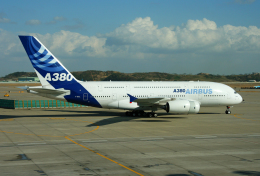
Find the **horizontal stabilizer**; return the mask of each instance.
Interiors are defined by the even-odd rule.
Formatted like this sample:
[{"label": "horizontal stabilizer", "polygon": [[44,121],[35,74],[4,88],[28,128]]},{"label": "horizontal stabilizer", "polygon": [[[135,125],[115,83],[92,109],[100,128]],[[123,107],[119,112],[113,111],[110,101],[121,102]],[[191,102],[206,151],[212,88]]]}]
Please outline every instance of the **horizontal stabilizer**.
[{"label": "horizontal stabilizer", "polygon": [[34,91],[41,94],[55,95],[55,96],[63,94],[70,94],[70,90],[58,89],[50,89],[42,88],[41,86],[39,87],[28,87],[28,89],[26,90]]},{"label": "horizontal stabilizer", "polygon": [[16,87],[24,90],[27,90],[28,86],[18,86],[20,87]]}]

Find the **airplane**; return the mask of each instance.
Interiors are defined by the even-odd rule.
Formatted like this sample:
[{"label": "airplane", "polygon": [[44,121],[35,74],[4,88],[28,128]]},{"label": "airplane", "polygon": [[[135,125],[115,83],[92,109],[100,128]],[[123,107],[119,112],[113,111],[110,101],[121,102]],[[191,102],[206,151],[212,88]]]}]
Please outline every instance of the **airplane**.
[{"label": "airplane", "polygon": [[164,109],[167,113],[180,114],[197,114],[202,106],[226,106],[227,108],[225,112],[227,115],[231,113],[230,108],[234,105],[241,103],[243,99],[235,90],[228,86],[220,83],[211,82],[193,81],[123,81],[81,81],[76,79],[51,52],[34,36],[19,36],[22,44],[29,58],[40,81],[42,86],[27,87],[27,90],[32,93],[36,93],[41,96],[94,107],[112,109],[121,109],[128,110],[125,115],[136,116],[158,117],[156,111],[159,109]]}]

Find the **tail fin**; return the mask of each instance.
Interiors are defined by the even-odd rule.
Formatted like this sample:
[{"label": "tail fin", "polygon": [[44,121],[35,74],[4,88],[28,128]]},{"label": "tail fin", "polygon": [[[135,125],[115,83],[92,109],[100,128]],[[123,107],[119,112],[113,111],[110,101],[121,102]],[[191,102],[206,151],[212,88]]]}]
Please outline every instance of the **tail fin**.
[{"label": "tail fin", "polygon": [[45,86],[51,85],[55,88],[63,88],[63,86],[77,82],[76,78],[70,73],[54,55],[36,38],[32,36],[19,36],[20,39],[35,70],[39,78],[42,85]]}]

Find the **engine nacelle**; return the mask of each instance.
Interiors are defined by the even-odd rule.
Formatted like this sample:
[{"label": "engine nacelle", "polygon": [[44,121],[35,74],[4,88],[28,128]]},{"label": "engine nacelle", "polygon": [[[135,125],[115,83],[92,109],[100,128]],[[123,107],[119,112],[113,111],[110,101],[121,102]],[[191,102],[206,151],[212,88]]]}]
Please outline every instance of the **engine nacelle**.
[{"label": "engine nacelle", "polygon": [[190,106],[189,113],[192,114],[197,114],[199,112],[200,108],[200,103],[197,101],[188,101],[190,102]]},{"label": "engine nacelle", "polygon": [[174,100],[176,101],[171,101],[167,102],[166,106],[165,107],[166,112],[182,114],[194,114],[198,113],[200,109],[200,105],[199,102],[195,101],[183,100]]}]

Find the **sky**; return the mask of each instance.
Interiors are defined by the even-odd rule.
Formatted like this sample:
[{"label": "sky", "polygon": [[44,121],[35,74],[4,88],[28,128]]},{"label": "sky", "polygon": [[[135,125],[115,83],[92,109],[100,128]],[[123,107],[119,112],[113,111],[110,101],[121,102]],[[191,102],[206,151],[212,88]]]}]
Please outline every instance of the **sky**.
[{"label": "sky", "polygon": [[10,0],[1,2],[0,11],[0,77],[18,71],[34,72],[33,68],[17,35],[32,35],[38,38],[63,64],[69,71],[99,70],[104,71],[112,70],[126,73],[143,72],[159,72],[183,74],[189,74],[206,73],[224,75],[260,72],[260,0],[254,0],[137,0],[79,0],[75,1],[63,0],[48,1]]}]

